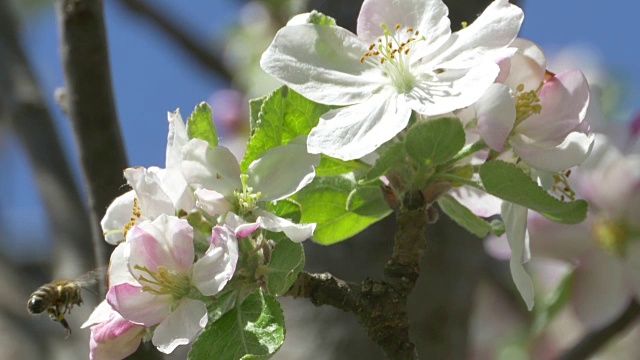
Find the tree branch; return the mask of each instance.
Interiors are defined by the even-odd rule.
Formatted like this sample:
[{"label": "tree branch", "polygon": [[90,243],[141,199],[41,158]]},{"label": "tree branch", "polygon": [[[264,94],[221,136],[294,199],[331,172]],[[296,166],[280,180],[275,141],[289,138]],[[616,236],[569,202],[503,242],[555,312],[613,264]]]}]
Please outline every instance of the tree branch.
[{"label": "tree branch", "polygon": [[570,349],[560,356],[557,360],[579,360],[588,359],[598,351],[614,337],[623,331],[637,319],[640,314],[640,304],[633,300],[623,313],[609,324],[602,328],[588,333]]},{"label": "tree branch", "polygon": [[106,266],[110,253],[110,249],[105,242],[99,222],[107,207],[120,192],[123,183],[122,170],[127,167],[127,161],[117,117],[113,94],[103,10],[103,2],[99,0],[55,0],[61,38],[61,52],[65,75],[66,89],[62,107],[66,110],[74,131],[82,166],[83,176],[87,185],[91,229],[95,255],[98,266]]},{"label": "tree branch", "polygon": [[232,81],[232,75],[221,59],[206,46],[202,45],[196,41],[194,36],[190,35],[182,29],[174,24],[174,22],[168,16],[141,0],[118,0],[121,4],[133,13],[148,20],[179,46],[189,54],[205,69],[216,76],[220,77],[229,83]]}]

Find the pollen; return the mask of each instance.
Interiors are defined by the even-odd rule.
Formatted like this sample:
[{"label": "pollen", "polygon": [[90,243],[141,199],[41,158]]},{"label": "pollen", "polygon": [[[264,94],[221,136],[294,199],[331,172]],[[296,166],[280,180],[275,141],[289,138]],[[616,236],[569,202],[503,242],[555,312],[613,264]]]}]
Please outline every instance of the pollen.
[{"label": "pollen", "polygon": [[594,224],[592,229],[593,233],[598,240],[599,245],[603,248],[612,252],[623,259],[626,255],[626,251],[629,237],[629,231],[628,226],[610,219],[603,218],[599,218]]},{"label": "pollen", "polygon": [[562,201],[574,201],[576,197],[576,193],[571,187],[569,183],[568,179],[572,171],[568,170],[563,173],[560,173],[553,175],[554,183],[549,191],[551,194],[555,195]]},{"label": "pollen", "polygon": [[175,299],[179,299],[185,296],[189,293],[191,286],[190,279],[188,275],[173,271],[164,266],[159,266],[156,271],[152,271],[145,266],[135,265],[134,269],[141,271],[142,273],[137,279],[142,286],[143,291],[156,295],[172,295]]},{"label": "pollen", "polygon": [[142,217],[142,213],[139,202],[138,198],[134,198],[134,202],[133,206],[132,215],[129,222],[124,226],[124,233],[123,235],[125,239],[129,230],[135,226],[140,218]]}]

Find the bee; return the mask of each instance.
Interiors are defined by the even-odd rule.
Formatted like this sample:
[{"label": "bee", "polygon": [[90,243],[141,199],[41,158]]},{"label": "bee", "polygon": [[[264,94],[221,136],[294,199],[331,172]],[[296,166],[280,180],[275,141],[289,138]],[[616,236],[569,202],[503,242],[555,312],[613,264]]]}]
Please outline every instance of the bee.
[{"label": "bee", "polygon": [[89,272],[74,280],[58,280],[41,286],[31,294],[27,304],[27,309],[29,313],[34,315],[42,313],[46,311],[52,321],[60,322],[67,332],[65,339],[71,335],[71,329],[65,318],[65,314],[69,314],[74,305],[80,306],[83,302],[81,294],[83,289],[96,284],[98,279],[104,274],[104,270],[95,270]]}]

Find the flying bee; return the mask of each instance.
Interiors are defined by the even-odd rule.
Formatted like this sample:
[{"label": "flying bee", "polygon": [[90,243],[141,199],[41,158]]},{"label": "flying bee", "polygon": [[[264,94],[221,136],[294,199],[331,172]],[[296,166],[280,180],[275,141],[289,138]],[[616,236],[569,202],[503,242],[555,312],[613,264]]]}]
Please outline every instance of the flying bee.
[{"label": "flying bee", "polygon": [[74,280],[59,280],[43,285],[31,294],[27,304],[27,310],[32,314],[39,314],[47,311],[51,320],[56,322],[60,322],[67,331],[66,339],[71,335],[71,329],[65,318],[65,314],[69,314],[74,305],[80,306],[83,302],[81,295],[82,289],[94,285],[100,277],[104,275],[104,270],[95,270],[89,272]]}]

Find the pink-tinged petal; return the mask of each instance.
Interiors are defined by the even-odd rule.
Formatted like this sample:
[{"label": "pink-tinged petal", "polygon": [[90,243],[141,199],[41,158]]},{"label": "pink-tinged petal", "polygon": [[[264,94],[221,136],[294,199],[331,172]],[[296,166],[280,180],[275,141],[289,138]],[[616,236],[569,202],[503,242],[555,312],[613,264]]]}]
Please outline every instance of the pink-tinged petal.
[{"label": "pink-tinged petal", "polygon": [[194,193],[196,200],[196,205],[210,215],[215,216],[222,215],[233,209],[233,204],[227,200],[224,195],[214,190],[199,188]]},{"label": "pink-tinged petal", "polygon": [[581,164],[588,157],[593,145],[594,136],[572,131],[560,144],[553,141],[537,141],[522,134],[516,134],[512,135],[509,141],[513,149],[521,159],[531,166],[537,169],[552,172],[559,172]]},{"label": "pink-tinged petal", "polygon": [[184,298],[176,309],[160,323],[154,332],[152,343],[157,347],[160,352],[167,354],[171,353],[177,346],[189,344],[206,325],[208,321],[206,305],[202,301]]},{"label": "pink-tinged petal", "polygon": [[316,223],[308,224],[297,224],[277,216],[265,210],[258,209],[253,212],[259,216],[257,221],[259,222],[261,227],[267,230],[275,232],[284,232],[291,241],[299,243],[311,237],[315,231]]},{"label": "pink-tinged petal", "polygon": [[497,55],[499,50],[509,45],[517,37],[524,15],[521,9],[505,0],[497,0],[492,2],[472,24],[452,35],[443,52],[430,62],[437,63],[448,62],[448,66],[442,67],[463,69],[468,68],[491,57],[497,60],[503,56]]},{"label": "pink-tinged petal", "polygon": [[526,91],[536,90],[544,80],[546,72],[546,58],[543,52],[537,45],[530,41],[518,37],[511,45],[518,48],[518,52],[511,58],[511,62],[510,75],[505,84],[512,89],[516,89],[521,83]]},{"label": "pink-tinged petal", "polygon": [[490,217],[501,213],[501,208],[502,200],[481,190],[468,186],[461,186],[450,191],[450,194],[463,205],[472,211],[476,215],[482,217]]},{"label": "pink-tinged petal", "polygon": [[419,42],[411,48],[411,52],[416,60],[437,49],[448,39],[451,33],[447,6],[440,0],[404,0],[400,1],[380,0],[365,0],[362,5],[358,19],[357,35],[367,43],[373,43],[380,37],[384,37],[383,23],[393,32],[397,23],[403,27],[402,31],[409,27],[420,32],[418,37],[424,36],[425,40]]},{"label": "pink-tinged petal", "polygon": [[163,266],[180,273],[189,273],[195,256],[193,241],[193,229],[186,220],[170,216],[162,215],[153,221],[143,223],[131,229],[132,237],[127,239],[130,244],[130,254],[129,266],[132,273],[137,277],[143,274],[138,270],[134,269],[135,265],[147,268],[152,271],[156,271],[159,266]]},{"label": "pink-tinged petal", "polygon": [[374,151],[381,145],[391,139],[406,127],[411,114],[411,110],[402,98],[388,93],[373,94],[370,99],[362,103],[330,111],[322,116],[318,125],[310,133],[307,140],[308,152],[315,154],[322,153],[343,160],[349,160],[358,159]]},{"label": "pink-tinged petal", "polygon": [[481,136],[486,143],[493,149],[499,152],[503,152],[505,142],[512,130],[516,119],[516,108],[515,100],[507,86],[499,84],[492,84],[485,93],[474,105],[478,121],[478,128]]},{"label": "pink-tinged petal", "polygon": [[167,115],[169,126],[167,141],[166,156],[166,160],[165,164],[167,169],[180,169],[182,153],[182,148],[187,144],[189,140],[185,124],[178,109],[174,113],[168,112]]},{"label": "pink-tinged petal", "polygon": [[108,283],[109,287],[124,283],[127,283],[135,285],[139,284],[132,274],[129,268],[130,246],[129,242],[123,242],[114,249],[111,255],[108,271]]},{"label": "pink-tinged petal", "polygon": [[260,228],[260,223],[256,222],[254,223],[247,223],[239,225],[235,228],[235,235],[240,238],[244,238],[248,237],[253,233],[259,228]]},{"label": "pink-tinged petal", "polygon": [[497,63],[500,68],[500,72],[495,80],[496,83],[504,84],[507,80],[510,74],[511,64],[511,57],[505,57],[498,60]]},{"label": "pink-tinged petal", "polygon": [[272,43],[262,56],[260,63],[262,68],[269,74],[277,78],[297,92],[314,101],[332,105],[349,105],[365,101],[382,87],[389,82],[379,66],[370,62],[360,63],[361,58],[368,52],[369,44],[347,30],[339,27],[307,24],[292,26],[287,26],[278,31]]},{"label": "pink-tinged petal", "polygon": [[223,194],[229,198],[233,196],[234,191],[241,189],[242,185],[240,181],[240,168],[237,160],[233,154],[227,148],[221,147],[209,147],[209,144],[205,141],[197,139],[192,139],[183,148],[181,169],[185,178],[190,185],[195,188],[204,188],[217,191]]},{"label": "pink-tinged petal", "polygon": [[[607,167],[613,162],[623,156],[621,152],[610,138],[603,134],[595,133],[593,148],[587,159],[576,169],[576,173],[582,174]],[[583,177],[579,176],[580,180]]]},{"label": "pink-tinged petal", "polygon": [[171,311],[171,307],[174,300],[171,295],[163,295],[157,296],[142,290],[142,287],[132,285],[127,283],[112,286],[108,291],[106,299],[110,306],[126,319],[132,322],[149,327],[160,323]]},{"label": "pink-tinged petal", "polygon": [[102,230],[105,236],[105,239],[109,244],[116,245],[124,240],[124,229],[134,215],[134,200],[136,197],[135,191],[131,190],[115,199],[108,207],[104,217],[102,218],[101,223]]},{"label": "pink-tinged petal", "polygon": [[212,231],[212,236],[211,245],[202,258],[197,261],[193,267],[192,282],[201,293],[206,296],[213,296],[223,289],[226,284],[232,277],[234,273],[238,259],[238,246],[236,238],[232,230],[225,226],[215,226]]},{"label": "pink-tinged petal", "polygon": [[456,70],[446,70],[442,73],[417,79],[413,89],[405,95],[407,102],[412,109],[424,115],[439,115],[469,106],[478,100],[493,83],[500,70],[499,66],[492,62],[485,62],[470,69]]},{"label": "pink-tinged petal", "polygon": [[531,247],[532,254],[536,257],[544,257],[553,258],[573,263],[575,259],[592,250],[598,246],[596,240],[592,234],[593,218],[590,217],[582,223],[574,225],[570,225],[560,224],[547,219],[538,213],[531,211],[528,216],[527,225],[530,237]]},{"label": "pink-tinged petal", "polygon": [[546,81],[539,94],[541,109],[540,114],[534,114],[518,125],[516,131],[538,140],[551,140],[561,138],[577,127],[585,117],[589,102],[589,87],[586,78],[579,70],[570,70],[559,74]]},{"label": "pink-tinged petal", "polygon": [[135,192],[140,204],[141,211],[144,217],[148,219],[153,219],[162,214],[175,215],[175,210],[173,203],[169,197],[164,191],[161,184],[160,179],[154,172],[141,167],[124,169],[124,175],[130,185]]},{"label": "pink-tinged petal", "polygon": [[310,183],[315,176],[315,169],[320,163],[320,155],[307,153],[307,148],[306,144],[290,143],[286,145],[273,148],[262,154],[260,158],[252,162],[247,171],[248,179],[248,185],[253,188],[253,192],[260,192],[262,195],[260,201],[274,201],[286,198],[295,193]]},{"label": "pink-tinged petal", "polygon": [[519,292],[523,298],[529,310],[533,309],[534,303],[534,291],[533,284],[528,274],[522,264],[530,259],[528,235],[526,228],[527,226],[527,215],[528,209],[522,206],[504,201],[502,207],[502,216],[505,223],[506,234],[511,250],[510,270],[515,284]]},{"label": "pink-tinged petal", "polygon": [[146,335],[147,331],[144,327],[132,323],[123,318],[118,314],[114,312],[114,316],[105,323],[99,324],[91,328],[90,343],[90,360],[116,360],[123,359],[135,352],[139,346],[143,337]]},{"label": "pink-tinged petal", "polygon": [[595,250],[591,253],[582,257],[574,273],[573,285],[571,299],[576,315],[585,325],[590,330],[598,329],[607,324],[623,312],[631,299],[627,285],[624,281],[622,263],[614,255],[605,251]]}]

